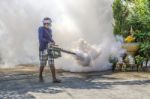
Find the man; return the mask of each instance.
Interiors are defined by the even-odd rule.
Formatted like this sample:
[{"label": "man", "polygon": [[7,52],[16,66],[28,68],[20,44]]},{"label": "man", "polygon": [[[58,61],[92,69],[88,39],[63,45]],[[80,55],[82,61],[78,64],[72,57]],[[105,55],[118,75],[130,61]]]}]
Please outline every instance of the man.
[{"label": "man", "polygon": [[38,31],[39,35],[39,52],[40,64],[39,77],[39,81],[42,82],[43,82],[43,75],[42,75],[45,65],[46,67],[47,61],[49,66],[50,66],[51,74],[52,72],[53,83],[60,83],[61,81],[56,78],[55,68],[54,63],[54,57],[51,55],[53,55],[53,51],[50,51],[50,53],[48,53],[48,46],[53,44],[54,46],[55,44],[55,43],[53,39],[52,38],[52,29],[51,31],[52,20],[50,18],[46,17],[43,19],[43,25],[41,28],[40,26]]}]

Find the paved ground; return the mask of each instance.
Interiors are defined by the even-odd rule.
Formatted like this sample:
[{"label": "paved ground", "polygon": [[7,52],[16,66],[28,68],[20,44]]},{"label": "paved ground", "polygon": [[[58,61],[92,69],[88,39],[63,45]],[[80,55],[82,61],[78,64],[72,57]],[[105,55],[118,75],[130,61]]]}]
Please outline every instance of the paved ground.
[{"label": "paved ground", "polygon": [[0,99],[61,99],[112,99],[150,99],[150,73],[139,73],[133,72],[117,73],[113,73],[109,71],[105,72],[82,73],[78,73],[60,72],[58,73],[60,77],[63,81],[61,84],[55,84],[51,83],[51,79],[49,71],[45,73],[45,82],[43,83],[39,83],[37,78],[38,76],[38,72],[37,74],[36,69],[32,70],[24,68],[25,69],[15,70],[0,70]]}]

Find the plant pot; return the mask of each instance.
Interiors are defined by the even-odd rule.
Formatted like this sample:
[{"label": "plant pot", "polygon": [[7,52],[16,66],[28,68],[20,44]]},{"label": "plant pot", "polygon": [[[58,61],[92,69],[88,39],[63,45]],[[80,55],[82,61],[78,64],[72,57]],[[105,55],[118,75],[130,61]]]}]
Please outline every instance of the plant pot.
[{"label": "plant pot", "polygon": [[139,43],[126,43],[121,47],[124,48],[127,52],[127,53],[134,56],[137,52],[139,49]]}]

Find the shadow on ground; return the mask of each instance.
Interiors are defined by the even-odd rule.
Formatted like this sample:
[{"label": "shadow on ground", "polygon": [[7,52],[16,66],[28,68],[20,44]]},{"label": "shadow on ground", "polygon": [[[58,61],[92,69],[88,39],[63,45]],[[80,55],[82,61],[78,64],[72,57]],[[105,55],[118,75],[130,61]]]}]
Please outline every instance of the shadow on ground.
[{"label": "shadow on ground", "polygon": [[[37,77],[39,76],[35,75],[30,76],[26,74],[26,75],[22,76],[22,78],[20,76],[22,75],[13,75],[8,77],[0,77],[0,99],[6,98],[9,99],[34,99],[34,97],[26,93],[30,92],[55,94],[64,92],[67,88],[84,90],[85,89],[110,89],[114,86],[119,85],[143,85],[150,84],[150,80],[123,80],[111,77],[103,76],[106,75],[111,75],[111,73],[102,74],[98,74],[92,75],[92,72],[91,75],[83,75],[79,77],[77,76],[67,77],[63,75],[61,75],[62,83],[58,84],[55,84],[51,83],[50,77],[47,75],[46,76],[46,81],[43,83],[39,83]],[[9,77],[10,77],[11,80],[9,80]],[[16,78],[20,77],[19,79]],[[26,78],[24,77],[26,76]],[[14,76],[14,80],[13,78]]]}]

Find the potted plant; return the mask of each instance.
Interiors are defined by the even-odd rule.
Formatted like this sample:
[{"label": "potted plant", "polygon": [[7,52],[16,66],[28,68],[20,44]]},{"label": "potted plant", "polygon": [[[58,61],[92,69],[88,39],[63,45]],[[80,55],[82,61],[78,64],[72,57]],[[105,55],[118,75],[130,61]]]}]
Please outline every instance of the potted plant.
[{"label": "potted plant", "polygon": [[124,49],[126,49],[127,53],[133,56],[136,54],[139,49],[139,43],[134,41],[137,39],[134,37],[134,32],[132,26],[131,27],[130,31],[130,35],[128,35],[125,39],[125,44],[123,46]]},{"label": "potted plant", "polygon": [[145,58],[139,55],[135,56],[135,58],[137,66],[137,70],[138,72],[141,68],[142,70],[143,63],[145,59]]}]

